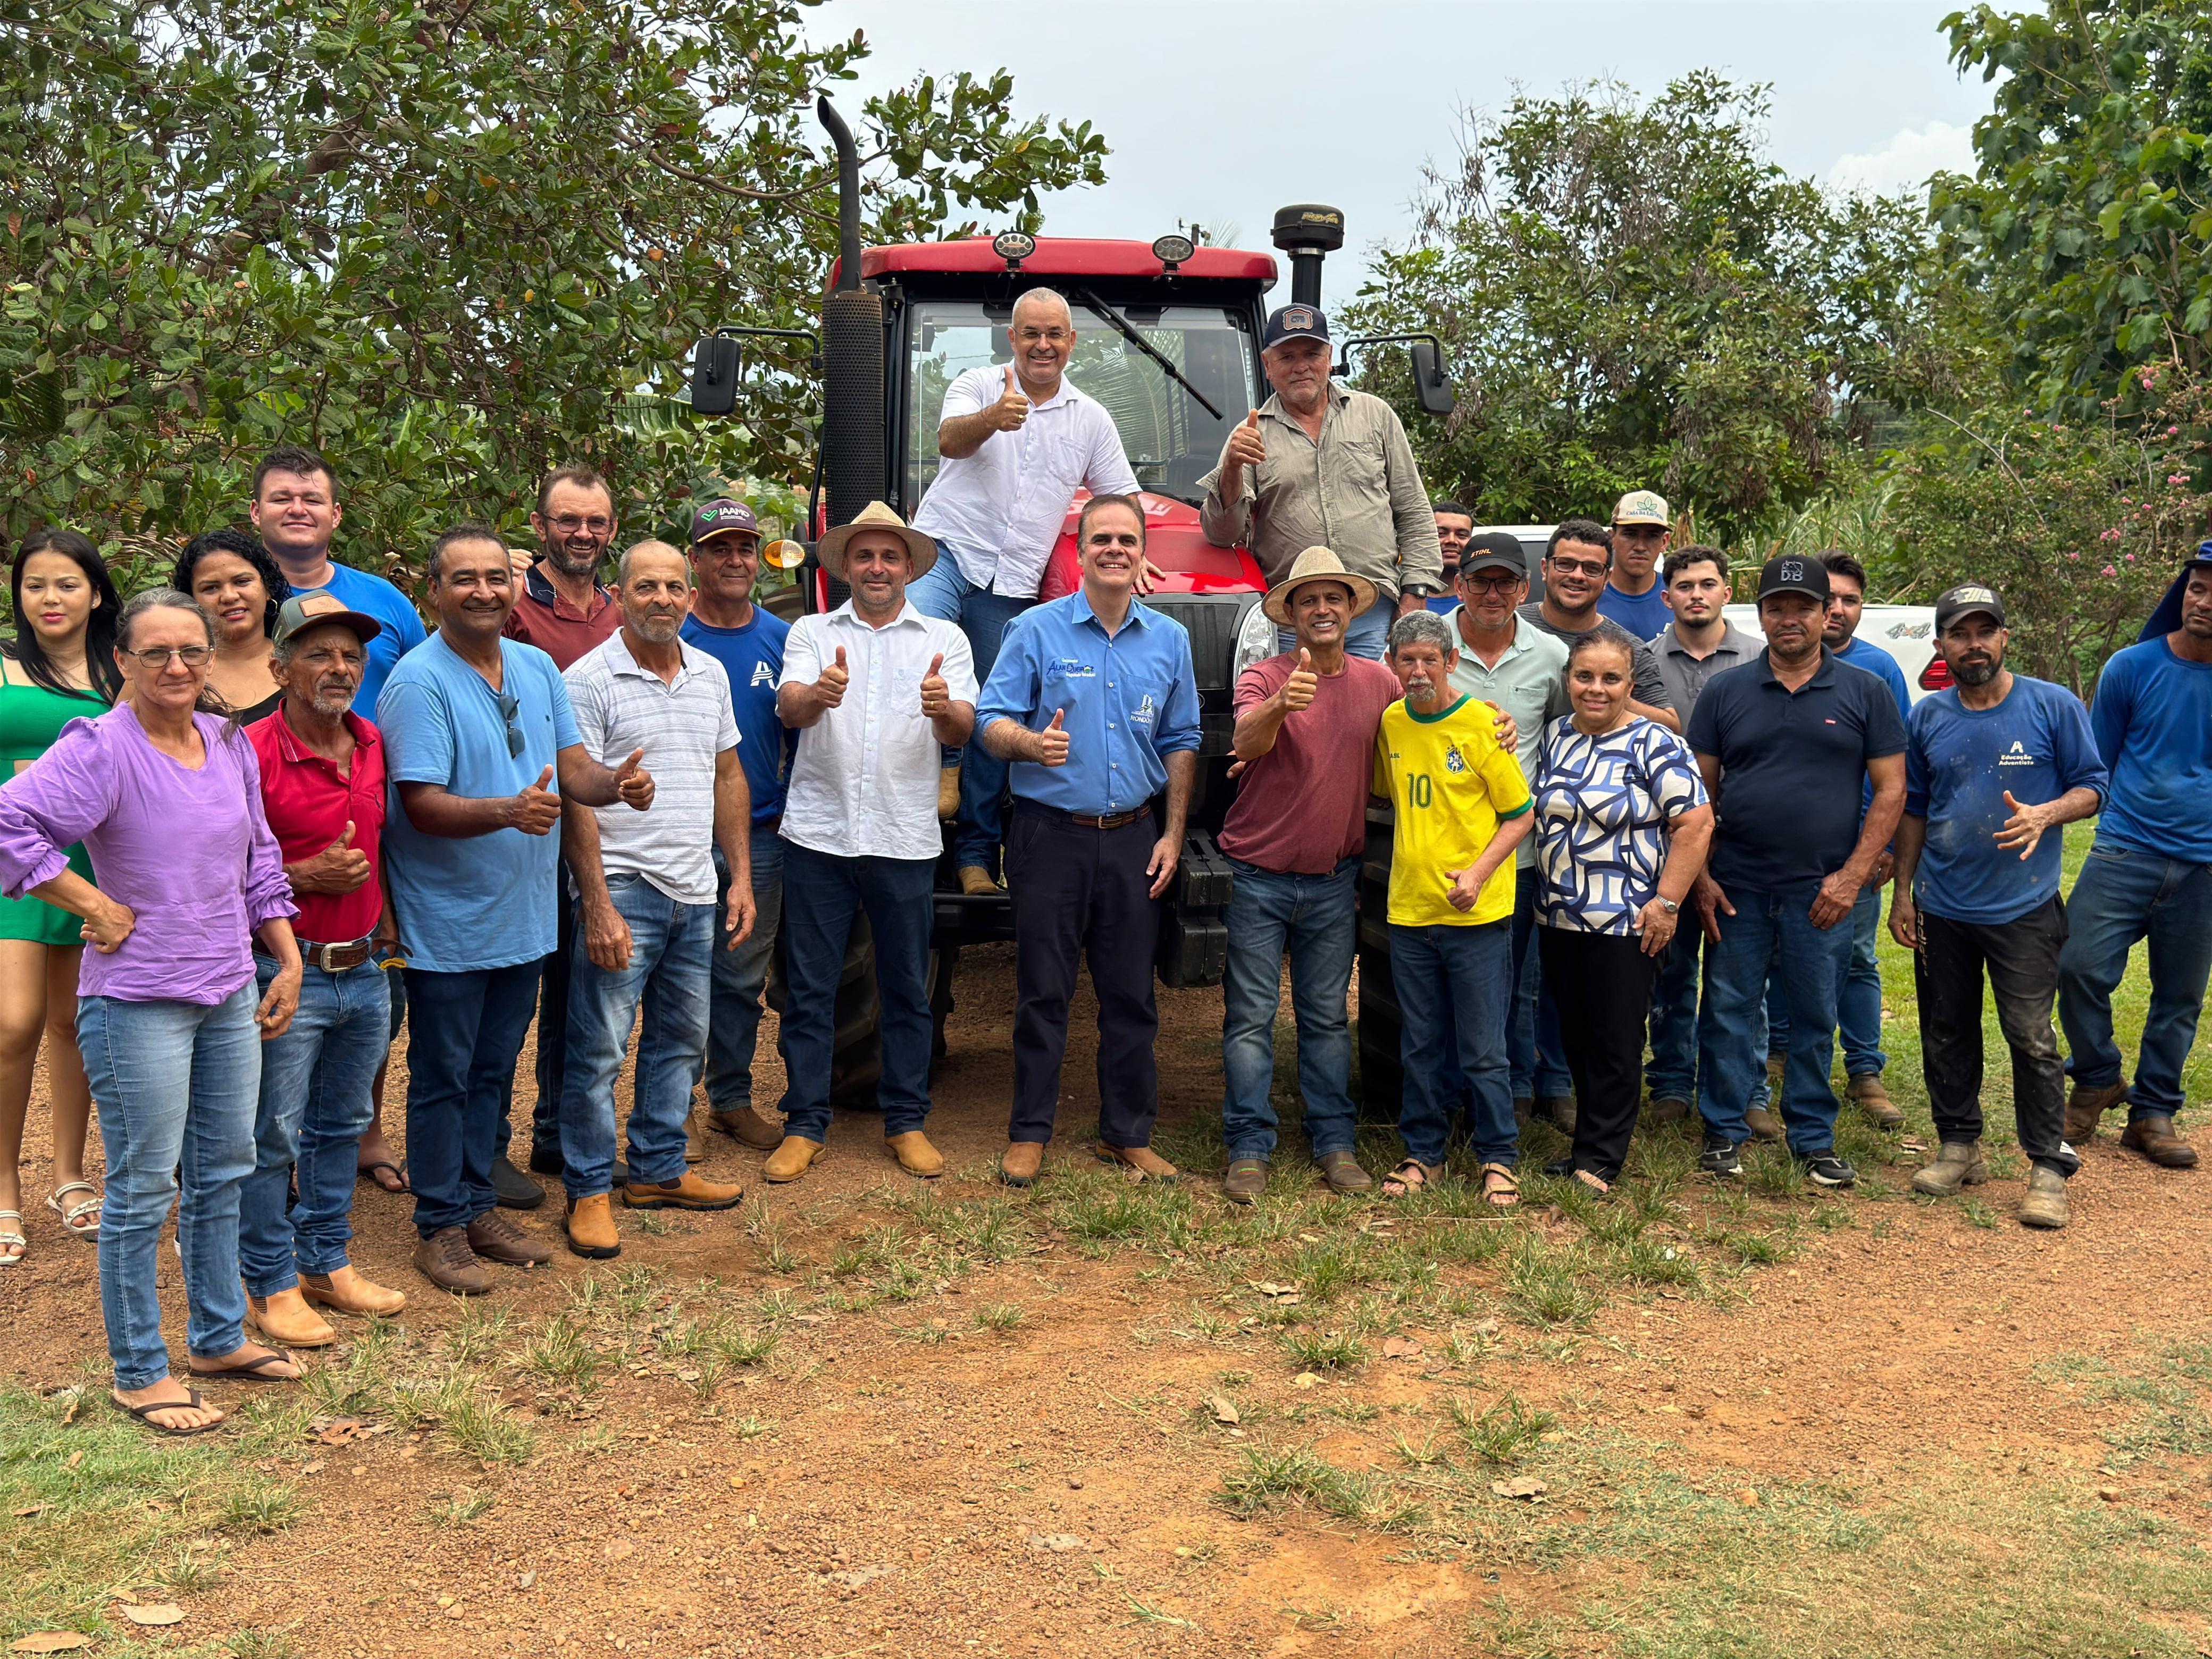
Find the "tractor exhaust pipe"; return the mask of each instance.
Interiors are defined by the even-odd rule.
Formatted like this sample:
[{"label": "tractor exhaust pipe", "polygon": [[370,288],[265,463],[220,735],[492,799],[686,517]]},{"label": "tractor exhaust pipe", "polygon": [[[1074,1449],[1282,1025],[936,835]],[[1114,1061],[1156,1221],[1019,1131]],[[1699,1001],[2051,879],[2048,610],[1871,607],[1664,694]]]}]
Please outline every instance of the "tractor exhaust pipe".
[{"label": "tractor exhaust pipe", "polygon": [[1345,237],[1341,210],[1323,204],[1292,204],[1279,209],[1274,217],[1271,238],[1273,246],[1288,255],[1291,275],[1291,303],[1320,307],[1322,301],[1322,265],[1325,255],[1341,247]]},{"label": "tractor exhaust pipe", "polygon": [[861,283],[861,220],[857,151],[850,130],[825,95],[817,101],[817,115],[837,151],[839,188],[839,265],[834,289],[824,297],[823,317],[824,418],[821,454],[827,501],[826,522],[832,526],[851,522],[869,501],[885,498],[886,418],[884,407],[884,317],[881,298]]}]

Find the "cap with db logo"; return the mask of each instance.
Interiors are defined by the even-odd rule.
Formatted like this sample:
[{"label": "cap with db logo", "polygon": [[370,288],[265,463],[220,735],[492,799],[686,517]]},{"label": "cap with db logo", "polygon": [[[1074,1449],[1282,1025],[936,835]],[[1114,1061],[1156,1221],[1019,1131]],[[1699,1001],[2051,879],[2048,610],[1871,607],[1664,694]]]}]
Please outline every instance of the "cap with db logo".
[{"label": "cap with db logo", "polygon": [[1818,558],[1791,555],[1769,560],[1762,568],[1756,597],[1760,602],[1773,593],[1795,592],[1812,598],[1825,605],[1832,594],[1827,569]]}]

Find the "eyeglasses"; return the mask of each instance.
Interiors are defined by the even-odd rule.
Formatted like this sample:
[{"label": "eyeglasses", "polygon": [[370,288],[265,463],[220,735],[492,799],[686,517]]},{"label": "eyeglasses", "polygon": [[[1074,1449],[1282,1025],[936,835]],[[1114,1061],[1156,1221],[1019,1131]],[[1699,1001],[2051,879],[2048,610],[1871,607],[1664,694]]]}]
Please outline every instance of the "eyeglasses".
[{"label": "eyeglasses", "polygon": [[1514,575],[1486,573],[1457,577],[1458,586],[1474,592],[1511,592],[1520,585],[1521,579]]},{"label": "eyeglasses", "polygon": [[212,654],[210,647],[203,646],[179,647],[156,647],[143,651],[127,653],[149,672],[160,672],[168,665],[173,656],[180,660],[187,668],[196,669],[207,665]]},{"label": "eyeglasses", "polygon": [[614,520],[605,516],[585,517],[574,514],[564,514],[551,519],[549,523],[563,536],[573,536],[581,532],[587,532],[595,536],[610,535],[614,526]]},{"label": "eyeglasses", "polygon": [[525,736],[517,723],[520,709],[519,700],[511,694],[501,692],[497,698],[500,713],[506,724],[506,736],[511,757],[520,757],[526,744]]},{"label": "eyeglasses", "polygon": [[1602,575],[1607,568],[1602,562],[1582,561],[1554,556],[1549,561],[1553,568],[1563,573],[1577,573],[1589,575]]}]

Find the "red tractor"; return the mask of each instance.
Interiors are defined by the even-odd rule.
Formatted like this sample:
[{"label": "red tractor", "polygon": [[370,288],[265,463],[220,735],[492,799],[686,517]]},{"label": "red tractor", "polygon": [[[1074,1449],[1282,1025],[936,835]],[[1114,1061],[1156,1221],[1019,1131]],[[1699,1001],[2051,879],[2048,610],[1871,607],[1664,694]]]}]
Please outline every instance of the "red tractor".
[{"label": "red tractor", "polygon": [[[1267,395],[1258,346],[1278,264],[1272,255],[1199,246],[1180,234],[1150,242],[1033,237],[1020,232],[946,242],[862,247],[854,149],[845,125],[825,99],[818,111],[840,153],[842,254],[830,274],[820,343],[824,412],[810,525],[813,537],[882,499],[910,521],[938,472],[937,431],[945,387],[966,368],[1012,362],[1008,331],[1014,299],[1030,286],[1050,285],[1067,299],[1079,337],[1067,377],[1111,413],[1144,494],[1149,558],[1167,574],[1145,601],[1190,633],[1205,731],[1190,833],[1163,927],[1158,973],[1164,984],[1218,984],[1225,958],[1230,870],[1212,844],[1234,789],[1229,781],[1237,640],[1267,585],[1249,551],[1211,545],[1199,527],[1200,480],[1215,466],[1230,430]],[[939,1057],[957,957],[963,945],[1012,938],[1009,900],[961,894],[948,851],[939,888],[931,972]],[[840,995],[834,1098],[839,1105],[872,1106],[876,1074],[874,977],[862,918]],[[1342,245],[1342,216],[1330,207],[1293,206],[1277,213],[1272,240],[1292,264],[1292,301],[1319,305],[1322,256]],[[738,335],[764,331],[728,329],[700,342],[693,368],[693,408],[701,414],[726,414],[735,404]],[[1450,408],[1434,340],[1420,336],[1413,344],[1415,379],[1425,408]],[[1077,586],[1073,533],[1079,501],[1071,506],[1041,594],[1054,599]],[[805,611],[835,609],[848,592],[816,563],[809,549],[799,591]]]}]

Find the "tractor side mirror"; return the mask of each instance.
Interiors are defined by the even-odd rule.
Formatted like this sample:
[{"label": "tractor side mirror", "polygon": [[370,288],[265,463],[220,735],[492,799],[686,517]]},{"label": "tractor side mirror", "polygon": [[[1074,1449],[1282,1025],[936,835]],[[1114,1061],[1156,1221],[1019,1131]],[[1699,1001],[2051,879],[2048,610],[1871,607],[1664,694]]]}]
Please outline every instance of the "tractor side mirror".
[{"label": "tractor side mirror", "polygon": [[1423,411],[1433,416],[1449,416],[1455,407],[1455,397],[1444,374],[1438,343],[1432,337],[1425,337],[1414,339],[1409,348],[1417,397]]},{"label": "tractor side mirror", "polygon": [[733,410],[736,400],[740,364],[739,341],[724,335],[702,336],[696,342],[691,384],[690,406],[695,415],[714,416],[726,416]]}]

